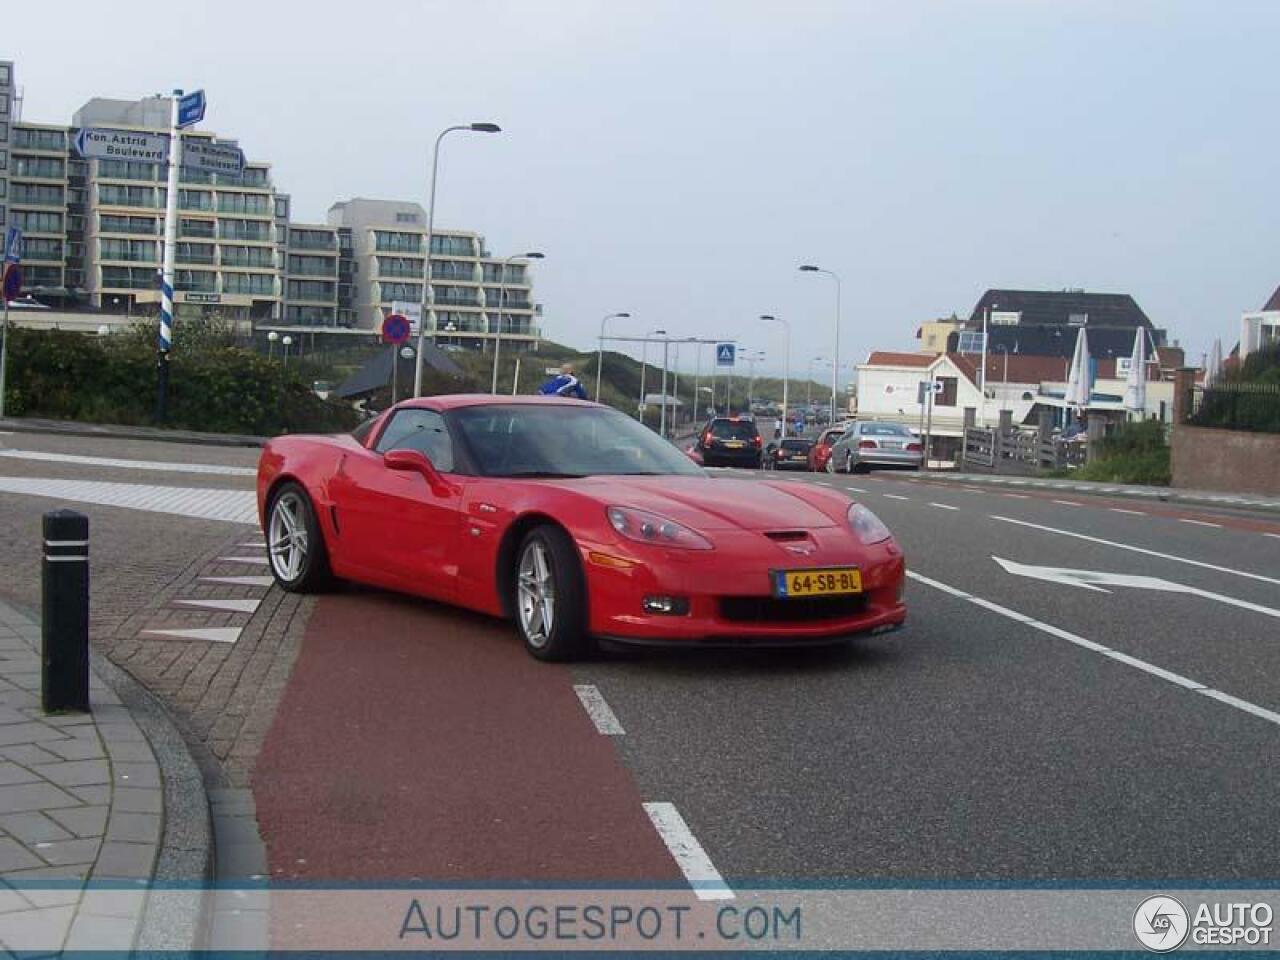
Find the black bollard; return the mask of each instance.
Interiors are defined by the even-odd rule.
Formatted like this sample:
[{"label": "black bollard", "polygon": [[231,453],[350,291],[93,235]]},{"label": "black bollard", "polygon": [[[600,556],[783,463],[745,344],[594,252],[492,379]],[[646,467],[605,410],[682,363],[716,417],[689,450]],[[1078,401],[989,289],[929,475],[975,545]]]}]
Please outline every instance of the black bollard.
[{"label": "black bollard", "polygon": [[46,711],[89,711],[89,667],[88,644],[89,609],[89,525],[87,516],[68,510],[46,512],[43,518],[42,610],[42,709]]}]

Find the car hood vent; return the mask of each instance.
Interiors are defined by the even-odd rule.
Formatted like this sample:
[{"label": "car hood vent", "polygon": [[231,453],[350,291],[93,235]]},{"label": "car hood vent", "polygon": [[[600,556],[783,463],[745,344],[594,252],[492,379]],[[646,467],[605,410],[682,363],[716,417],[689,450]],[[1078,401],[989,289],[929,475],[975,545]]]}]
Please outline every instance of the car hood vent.
[{"label": "car hood vent", "polygon": [[783,530],[779,531],[765,531],[765,535],[772,540],[779,542],[790,542],[808,540],[810,535],[807,531],[799,530]]}]

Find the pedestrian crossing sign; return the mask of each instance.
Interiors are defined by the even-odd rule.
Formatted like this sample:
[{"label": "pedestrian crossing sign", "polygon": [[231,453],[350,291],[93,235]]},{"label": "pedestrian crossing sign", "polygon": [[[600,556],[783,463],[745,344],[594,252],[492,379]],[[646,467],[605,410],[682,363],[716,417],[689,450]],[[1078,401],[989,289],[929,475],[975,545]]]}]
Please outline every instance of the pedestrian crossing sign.
[{"label": "pedestrian crossing sign", "polygon": [[736,349],[736,345],[732,343],[721,343],[716,345],[716,360],[717,366],[734,366],[735,362]]}]

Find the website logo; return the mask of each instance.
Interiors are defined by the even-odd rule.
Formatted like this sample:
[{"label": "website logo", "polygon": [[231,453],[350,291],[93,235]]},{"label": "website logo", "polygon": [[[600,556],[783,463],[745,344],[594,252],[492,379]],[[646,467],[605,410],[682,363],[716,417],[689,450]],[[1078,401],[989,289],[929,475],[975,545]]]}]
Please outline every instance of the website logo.
[{"label": "website logo", "polygon": [[1148,898],[1140,904],[1133,917],[1133,929],[1138,940],[1146,949],[1159,953],[1171,952],[1181,946],[1186,940],[1189,930],[1189,916],[1183,904],[1173,897],[1159,895]]}]

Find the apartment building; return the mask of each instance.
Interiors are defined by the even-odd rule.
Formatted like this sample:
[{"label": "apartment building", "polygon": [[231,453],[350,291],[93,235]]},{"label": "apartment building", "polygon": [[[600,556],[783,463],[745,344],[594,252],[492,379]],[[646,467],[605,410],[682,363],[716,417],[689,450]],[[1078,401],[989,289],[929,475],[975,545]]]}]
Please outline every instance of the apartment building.
[{"label": "apartment building", "polygon": [[[438,341],[482,349],[498,337],[501,299],[501,337],[515,347],[540,339],[541,307],[532,301],[532,283],[527,260],[497,257],[488,250],[483,237],[474,232],[434,228],[431,243],[432,297],[434,324],[427,323]],[[332,204],[328,216],[329,226],[349,231],[351,244],[352,306],[356,327],[376,330],[385,315],[401,305],[423,303],[426,271],[426,213],[418,203],[356,198]]]},{"label": "apartment building", "polygon": [[[375,331],[395,305],[422,304],[425,278],[425,214],[420,205],[357,199],[334,204],[325,223],[293,222],[290,196],[275,189],[270,164],[250,158],[241,175],[211,174],[184,167],[180,172],[175,283],[175,320],[214,315],[246,327],[299,327],[311,330]],[[24,291],[46,305],[66,310],[89,309],[145,318],[158,312],[168,172],[163,162],[81,158],[74,145],[79,130],[88,127],[168,134],[169,99],[157,97],[134,101],[95,98],[80,107],[68,125],[16,122],[14,115],[14,64],[0,60],[0,224],[11,223],[25,231]],[[441,229],[431,243],[436,327],[459,343],[480,348],[497,335],[504,260],[490,255],[480,234]],[[507,263],[502,329],[513,345],[538,339],[540,308],[532,303],[527,263]],[[236,143],[201,128],[184,131],[182,139]]]}]

